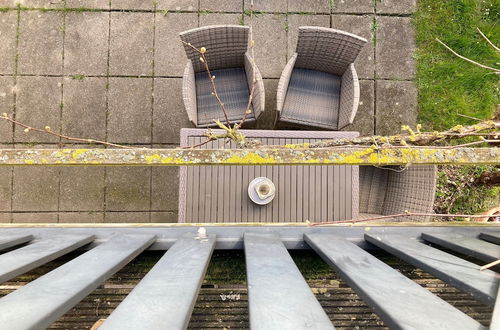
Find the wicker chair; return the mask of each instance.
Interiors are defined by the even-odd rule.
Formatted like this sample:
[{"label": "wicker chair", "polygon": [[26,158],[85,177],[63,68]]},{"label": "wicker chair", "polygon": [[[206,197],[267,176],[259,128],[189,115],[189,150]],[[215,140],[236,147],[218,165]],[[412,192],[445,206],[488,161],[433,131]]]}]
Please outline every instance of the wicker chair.
[{"label": "wicker chair", "polygon": [[[249,98],[249,86],[252,86],[253,75],[255,70],[256,84],[251,105],[252,113],[247,116],[246,123],[250,125],[256,122],[257,118],[263,113],[265,100],[264,87],[261,75],[257,67],[251,65],[251,60],[248,50],[248,42],[249,28],[243,26],[221,25],[197,28],[180,33],[181,40],[199,49],[204,46],[207,50],[205,54],[211,73],[216,77],[215,81],[218,94],[225,106],[231,123],[239,122],[243,117]],[[204,65],[200,60],[200,54],[188,45],[184,44],[185,49],[188,59],[183,78],[183,100],[190,121],[197,127],[208,127],[215,126],[214,119],[225,121],[224,115],[217,100],[212,94],[212,87]]]},{"label": "wicker chair", "polygon": [[[403,213],[406,211],[421,213],[432,213],[435,195],[437,174],[437,170],[436,166],[412,166],[403,170],[397,167],[379,168],[368,166],[360,166],[360,191],[359,206],[360,218],[364,218]],[[431,217],[401,217],[397,218],[384,219],[386,221],[429,221]]]},{"label": "wicker chair", "polygon": [[306,26],[299,28],[299,34],[296,51],[287,64],[280,78],[277,95],[278,126],[295,127],[312,127],[333,130],[338,130],[353,122],[359,104],[359,85],[356,71],[353,63],[364,45],[367,41],[361,37],[345,32],[328,28]]}]

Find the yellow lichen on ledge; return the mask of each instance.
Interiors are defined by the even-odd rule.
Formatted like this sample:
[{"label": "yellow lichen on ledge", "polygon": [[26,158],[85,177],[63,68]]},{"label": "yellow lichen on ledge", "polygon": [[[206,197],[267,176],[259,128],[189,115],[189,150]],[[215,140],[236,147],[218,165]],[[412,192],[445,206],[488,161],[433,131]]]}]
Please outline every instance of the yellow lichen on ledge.
[{"label": "yellow lichen on ledge", "polygon": [[181,165],[325,165],[396,165],[419,164],[453,164],[457,165],[480,164],[500,164],[500,148],[480,148],[406,147],[378,148],[374,146],[369,147],[301,148],[282,148],[277,147],[250,149],[219,149],[215,150],[205,149],[149,149],[145,148],[127,149],[0,149],[0,165],[10,166],[15,165],[62,165],[103,166],[117,165],[125,166],[136,165],[140,166]]}]

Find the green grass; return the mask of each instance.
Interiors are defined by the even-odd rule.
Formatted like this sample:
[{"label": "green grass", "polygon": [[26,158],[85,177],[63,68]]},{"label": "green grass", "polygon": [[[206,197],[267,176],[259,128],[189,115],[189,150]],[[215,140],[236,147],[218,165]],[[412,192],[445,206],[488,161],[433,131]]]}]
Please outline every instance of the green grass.
[{"label": "green grass", "polygon": [[469,63],[453,55],[434,39],[438,38],[460,54],[483,64],[495,67],[496,63],[500,62],[500,56],[480,35],[476,30],[477,26],[488,36],[493,43],[500,45],[500,2],[496,0],[458,0],[448,1],[420,0],[414,19],[416,30],[417,54],[417,83],[419,91],[419,122],[423,124],[424,129],[433,129],[440,130],[459,124],[469,124],[475,121],[458,116],[458,113],[483,119],[491,119],[500,98],[500,88],[499,77],[486,70]]}]

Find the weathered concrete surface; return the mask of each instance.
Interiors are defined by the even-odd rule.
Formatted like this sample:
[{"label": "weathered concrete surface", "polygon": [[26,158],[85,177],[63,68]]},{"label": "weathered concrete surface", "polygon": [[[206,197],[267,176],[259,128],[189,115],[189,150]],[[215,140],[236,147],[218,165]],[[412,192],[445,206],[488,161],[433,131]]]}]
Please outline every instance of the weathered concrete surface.
[{"label": "weathered concrete surface", "polygon": [[[244,14],[244,9],[249,9],[249,0],[111,0],[84,0],[0,0],[0,7],[13,9],[0,12],[0,113],[6,112],[25,122],[39,127],[50,126],[53,130],[81,137],[89,137],[131,144],[170,148],[178,143],[178,132],[181,127],[190,127],[180,95],[180,81],[185,65],[185,55],[178,36],[179,32],[200,26],[218,24],[249,24],[249,16]],[[355,64],[361,80],[361,101],[355,123],[348,127],[369,135],[375,128],[399,131],[399,125],[382,124],[387,111],[396,107],[394,101],[380,99],[388,92],[374,87],[385,84],[381,79],[413,80],[414,76],[413,50],[414,38],[409,16],[414,9],[414,0],[380,0],[375,11],[373,0],[335,0],[332,9],[328,0],[285,0],[267,1],[255,0],[255,10],[259,11],[254,20],[257,63],[265,78],[266,96],[266,110],[257,127],[271,129],[275,116],[276,87],[284,65],[296,46],[297,28],[302,25],[316,25],[343,29],[371,39],[371,33],[378,28],[376,58],[372,40],[365,48]],[[177,208],[177,172],[170,168],[152,168],[159,173],[147,176],[151,181],[150,194],[136,192],[132,195],[139,200],[133,210],[118,209],[127,202],[121,202],[118,194],[112,195],[115,210],[106,209],[106,196],[97,195],[98,190],[123,184],[122,179],[130,175],[127,169],[115,169],[114,175],[105,179],[98,175],[84,182],[88,176],[80,169],[69,170],[82,191],[92,196],[88,202],[78,200],[78,192],[64,189],[69,176],[61,169],[38,177],[32,172],[25,170],[35,188],[53,182],[60,182],[56,192],[47,191],[49,210],[43,208],[36,193],[32,195],[17,175],[12,181],[10,172],[1,166],[2,179],[15,185],[6,185],[0,196],[0,221],[63,222],[117,222],[121,221],[168,222],[176,220]],[[5,143],[5,147],[32,148],[42,143],[51,148],[58,147],[59,139],[40,133],[25,133],[17,126],[14,137],[11,124],[0,121],[0,144]],[[416,92],[404,95],[408,119],[416,116]],[[14,213],[10,210],[13,194],[17,197]],[[20,213],[18,204],[25,201],[28,206]],[[30,10],[16,10],[17,3]],[[404,82],[394,89],[406,88]],[[34,188],[42,195],[44,189]],[[68,147],[81,146],[69,143]]]},{"label": "weathered concrete surface", "polygon": [[[62,77],[46,77],[38,76],[36,77],[17,77],[17,84],[15,88],[17,96],[16,103],[16,119],[25,124],[41,128],[48,126],[55,132],[60,132],[61,99]],[[26,142],[49,143],[59,142],[59,138],[44,133],[34,132],[26,133],[22,127],[16,127],[14,138],[14,142]]]},{"label": "weathered concrete surface", "polygon": [[81,79],[69,78],[64,78],[64,89],[62,115],[62,133],[71,136],[85,137],[102,140],[106,140],[106,128],[107,96],[107,78],[86,77]]},{"label": "weathered concrete surface", "polygon": [[[254,17],[253,27],[253,31],[255,43],[255,61],[264,78],[280,78],[282,70],[286,64],[287,52],[287,42],[286,19],[285,15],[273,14],[267,15],[259,15]],[[247,19],[245,25],[249,24]]]},{"label": "weathered concrete surface", "polygon": [[414,12],[417,4],[417,0],[380,0],[376,3],[377,13],[390,14],[410,14]]},{"label": "weathered concrete surface", "polygon": [[152,13],[130,13],[112,12],[111,17],[109,70],[111,75],[152,75],[153,65],[153,60],[154,18]]},{"label": "weathered concrete surface", "polygon": [[390,81],[378,80],[376,83],[376,98],[377,102],[376,125],[375,133],[379,135],[391,135],[401,133],[401,125],[409,125],[415,127],[417,114],[414,110],[417,106],[417,89],[414,82],[408,81]]},{"label": "weathered concrete surface", "polygon": [[414,55],[416,49],[414,31],[410,17],[402,17],[382,16],[377,18],[378,24],[376,42],[376,77],[384,79],[414,79],[416,71]]},{"label": "weathered concrete surface", "polygon": [[2,54],[2,59],[0,62],[0,74],[13,74],[15,70],[16,54],[16,47],[17,15],[17,11],[8,11],[6,12],[0,12],[0,54]]},{"label": "weathered concrete surface", "polygon": [[108,68],[108,53],[109,31],[109,13],[101,12],[86,12],[82,13],[76,12],[69,12],[66,17],[65,34],[64,63],[64,71],[66,75],[80,74],[85,75],[106,75]]},{"label": "weathered concrete surface", "polygon": [[19,27],[18,71],[18,73],[27,74],[50,75],[60,75],[62,71],[63,47],[63,32],[64,28],[63,13],[57,12],[24,11],[20,16]]},{"label": "weathered concrete surface", "polygon": [[367,136],[375,134],[374,121],[374,111],[375,107],[374,100],[374,86],[375,82],[371,80],[360,80],[360,100],[357,114],[354,121],[352,125],[349,125],[342,129],[344,131],[359,131],[361,136]]}]

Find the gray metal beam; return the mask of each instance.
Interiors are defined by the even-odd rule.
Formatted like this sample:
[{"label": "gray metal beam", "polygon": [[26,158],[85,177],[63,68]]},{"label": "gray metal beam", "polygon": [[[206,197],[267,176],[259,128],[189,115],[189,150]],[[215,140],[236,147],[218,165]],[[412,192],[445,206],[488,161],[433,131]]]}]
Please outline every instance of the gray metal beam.
[{"label": "gray metal beam", "polygon": [[[97,239],[93,242],[99,243],[108,240],[113,234],[155,235],[158,239],[147,249],[152,250],[167,250],[175,243],[178,238],[186,234],[195,235],[200,227],[204,227],[208,235],[216,235],[216,249],[243,249],[243,236],[245,232],[273,234],[280,237],[287,249],[309,249],[308,245],[304,243],[303,233],[316,233],[331,234],[343,237],[365,248],[374,248],[364,240],[363,236],[368,228],[372,234],[400,234],[406,237],[420,237],[422,230],[429,233],[446,234],[451,233],[473,238],[477,237],[481,232],[500,233],[500,225],[443,225],[415,223],[379,224],[338,225],[330,226],[313,226],[306,224],[282,224],[276,223],[271,225],[253,224],[207,224],[203,225],[195,224],[126,224],[64,225],[58,224],[46,226],[27,226],[8,224],[0,224],[0,235],[8,236],[32,234],[36,240],[47,239],[60,235],[95,235]],[[92,243],[83,247],[83,249],[93,248],[96,244]]]},{"label": "gray metal beam", "polygon": [[480,271],[477,265],[455,256],[419,242],[415,239],[410,239],[400,235],[379,235],[365,234],[365,239],[369,242],[417,267],[466,292],[470,293],[480,301],[486,304],[494,304],[500,280],[496,276],[495,272],[488,270]]},{"label": "gray metal beam", "polygon": [[46,274],[0,299],[0,325],[7,325],[9,330],[44,329],[70,309],[113,274],[134,258],[154,241],[154,236],[130,235],[128,236],[117,236]]},{"label": "gray metal beam", "polygon": [[479,236],[479,238],[495,244],[500,244],[500,233],[488,233],[482,232]]},{"label": "gray metal beam", "polygon": [[4,282],[39,266],[51,261],[92,241],[95,236],[85,236],[65,235],[39,241],[1,255],[0,256],[0,283]]},{"label": "gray metal beam", "polygon": [[306,234],[305,239],[311,246],[363,299],[369,305],[378,313],[386,325],[394,329],[482,329],[483,327],[476,321],[411,280],[407,278],[389,266],[354,244],[342,238],[330,235],[312,234]]},{"label": "gray metal beam", "polygon": [[109,317],[100,328],[101,330],[110,329],[146,329],[151,330],[158,329],[183,329],[187,328],[194,305],[215,245],[215,236],[203,237],[189,235],[191,237],[182,237],[173,245]]},{"label": "gray metal beam", "polygon": [[250,325],[252,330],[283,329],[330,329],[334,328],[329,318],[317,300],[283,244],[277,237],[273,236],[257,234],[244,234],[245,255],[246,259]]},{"label": "gray metal beam", "polygon": [[25,235],[19,234],[21,235],[11,235],[3,237],[0,237],[0,251],[4,250],[11,247],[31,241],[33,239],[33,235]]},{"label": "gray metal beam", "polygon": [[428,233],[427,230],[422,233],[422,238],[427,241],[475,258],[487,262],[491,262],[500,259],[500,246],[478,239],[450,233],[441,234],[433,233]]},{"label": "gray metal beam", "polygon": [[498,290],[497,295],[496,301],[492,315],[492,318],[490,324],[490,328],[491,330],[500,329],[500,290]]}]

